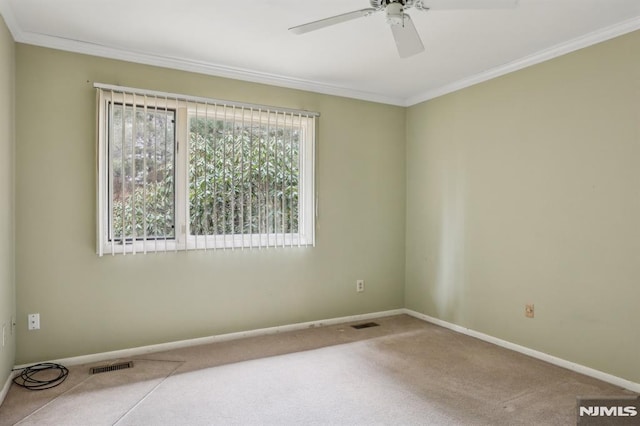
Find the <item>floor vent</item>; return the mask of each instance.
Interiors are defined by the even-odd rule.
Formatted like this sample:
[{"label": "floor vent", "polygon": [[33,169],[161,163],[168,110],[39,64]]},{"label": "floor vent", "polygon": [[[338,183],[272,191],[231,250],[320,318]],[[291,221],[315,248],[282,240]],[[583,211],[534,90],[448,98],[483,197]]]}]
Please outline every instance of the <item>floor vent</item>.
[{"label": "floor vent", "polygon": [[95,374],[113,371],[130,368],[134,367],[133,366],[133,361],[128,361],[130,362],[125,362],[114,364],[104,366],[92,367],[90,370],[90,374]]},{"label": "floor vent", "polygon": [[380,325],[374,322],[369,322],[367,323],[363,323],[350,326],[356,329],[361,329],[379,326]]}]

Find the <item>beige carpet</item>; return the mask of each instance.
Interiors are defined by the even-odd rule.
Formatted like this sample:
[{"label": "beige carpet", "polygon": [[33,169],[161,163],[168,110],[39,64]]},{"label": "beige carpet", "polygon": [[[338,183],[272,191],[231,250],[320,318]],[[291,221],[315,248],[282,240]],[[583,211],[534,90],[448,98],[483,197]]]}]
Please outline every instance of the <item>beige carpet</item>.
[{"label": "beige carpet", "polygon": [[134,368],[90,375],[88,366],[72,366],[68,379],[57,388],[36,392],[13,386],[0,410],[0,425],[377,425],[431,425],[435,424],[494,425],[570,425],[576,422],[576,397],[581,396],[606,396],[632,394],[619,388],[406,316],[397,316],[375,320],[381,326],[357,330],[346,324],[239,340],[159,353],[133,359]]}]

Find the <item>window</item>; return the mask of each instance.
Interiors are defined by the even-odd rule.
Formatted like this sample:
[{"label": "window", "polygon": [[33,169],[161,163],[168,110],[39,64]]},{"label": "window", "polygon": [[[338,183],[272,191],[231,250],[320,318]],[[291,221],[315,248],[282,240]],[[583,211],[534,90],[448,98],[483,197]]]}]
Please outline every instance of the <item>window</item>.
[{"label": "window", "polygon": [[98,90],[98,254],[203,249],[286,247],[314,245],[314,187],[315,113],[233,103],[95,84]]}]

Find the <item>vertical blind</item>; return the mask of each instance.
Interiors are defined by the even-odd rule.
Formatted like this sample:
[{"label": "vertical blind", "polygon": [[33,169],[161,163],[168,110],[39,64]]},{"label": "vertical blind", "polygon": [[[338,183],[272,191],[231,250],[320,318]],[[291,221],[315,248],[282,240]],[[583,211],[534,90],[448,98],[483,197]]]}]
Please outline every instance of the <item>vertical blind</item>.
[{"label": "vertical blind", "polygon": [[106,85],[96,83],[98,108],[98,151],[97,250],[99,255],[189,250],[314,246],[315,199],[314,186],[316,113]]}]

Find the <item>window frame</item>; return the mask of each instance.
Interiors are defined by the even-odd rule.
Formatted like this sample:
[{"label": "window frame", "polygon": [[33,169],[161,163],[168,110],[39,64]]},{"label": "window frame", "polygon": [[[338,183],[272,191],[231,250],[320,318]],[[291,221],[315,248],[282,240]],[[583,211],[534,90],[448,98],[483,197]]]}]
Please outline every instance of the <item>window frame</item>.
[{"label": "window frame", "polygon": [[[147,240],[147,241],[162,240],[170,241],[176,239],[176,213],[177,209],[176,201],[177,199],[176,194],[178,183],[176,179],[177,175],[175,167],[176,162],[177,132],[177,110],[175,109],[159,106],[157,104],[152,108],[157,113],[172,114],[173,129],[172,142],[173,146],[172,151],[173,165],[172,170],[173,180],[172,185],[173,200],[172,204],[173,208],[173,224],[171,227],[174,235],[158,235],[150,237],[145,235],[134,240],[133,238],[125,238],[124,244],[132,244],[136,241]],[[111,177],[112,173],[112,164],[114,160],[114,155],[112,155],[111,140],[108,136],[106,150],[108,152],[106,160],[107,161],[106,178],[108,191],[106,205],[109,217],[113,215],[113,185]],[[105,108],[108,131],[111,127],[110,123],[113,116],[112,114],[114,106],[123,106],[123,114],[129,106],[133,111],[149,110],[148,105],[147,107],[128,102],[118,102],[108,99]],[[109,245],[112,241],[116,244],[122,244],[122,238],[117,238],[113,229],[113,221],[108,219],[106,226],[107,238],[106,240]],[[136,123],[134,118],[133,123]]]},{"label": "window frame", "polygon": [[[212,99],[189,97],[134,89],[114,91],[113,86],[94,84],[98,88],[97,105],[97,250],[98,255],[109,254],[127,254],[187,250],[230,249],[315,246],[316,197],[315,186],[316,118],[319,114],[248,104],[238,104]],[[262,123],[279,114],[292,119],[290,126],[283,125],[279,127],[298,128],[300,132],[298,167],[298,233],[272,233],[191,235],[189,219],[189,135],[191,117],[220,119],[216,112],[231,105],[232,114],[228,114],[225,108],[224,122],[231,115],[230,122],[236,123],[236,118],[245,113],[245,107],[253,111],[253,121],[247,124]],[[174,189],[174,236],[141,237],[124,242],[110,240],[111,212],[109,205],[112,201],[109,184],[110,171],[109,166],[108,125],[110,104],[137,105],[136,109],[153,106],[158,111],[174,111],[174,151],[173,155]],[[255,118],[256,111],[259,117]]]}]

